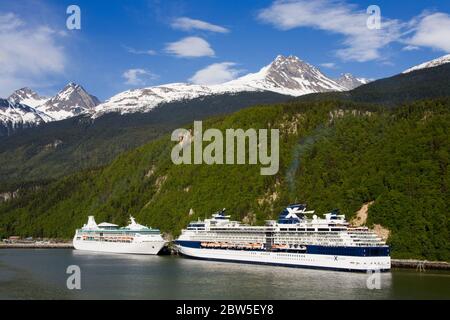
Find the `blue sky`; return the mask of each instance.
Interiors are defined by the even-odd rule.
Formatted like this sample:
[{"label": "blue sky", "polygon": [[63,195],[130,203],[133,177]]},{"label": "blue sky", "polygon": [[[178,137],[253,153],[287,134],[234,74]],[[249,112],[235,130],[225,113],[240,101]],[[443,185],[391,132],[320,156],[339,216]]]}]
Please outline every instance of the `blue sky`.
[{"label": "blue sky", "polygon": [[[16,88],[28,86],[45,95],[53,95],[69,81],[80,83],[90,92],[104,100],[119,92],[133,88],[176,82],[219,83],[249,72],[255,72],[272,61],[279,54],[294,55],[318,67],[327,75],[335,77],[344,72],[367,78],[380,78],[396,74],[414,65],[450,53],[450,1],[406,1],[266,0],[251,1],[197,0],[193,1],[169,0],[71,0],[1,0],[0,5],[0,96],[6,96]],[[77,4],[81,10],[81,30],[66,29],[67,6]],[[381,8],[381,30],[369,30],[366,24],[368,7],[375,4]]]}]

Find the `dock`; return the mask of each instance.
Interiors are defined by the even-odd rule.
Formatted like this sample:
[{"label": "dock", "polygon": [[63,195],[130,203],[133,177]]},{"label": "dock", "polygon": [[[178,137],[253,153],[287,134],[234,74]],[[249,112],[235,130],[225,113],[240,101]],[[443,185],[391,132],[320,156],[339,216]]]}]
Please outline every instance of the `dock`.
[{"label": "dock", "polygon": [[434,261],[419,260],[407,259],[409,260],[401,259],[391,259],[391,264],[392,268],[397,268],[414,269],[418,271],[426,271],[427,269],[432,270],[450,270],[450,262]]},{"label": "dock", "polygon": [[0,243],[0,249],[72,249],[74,248],[72,242],[67,242],[69,243]]}]

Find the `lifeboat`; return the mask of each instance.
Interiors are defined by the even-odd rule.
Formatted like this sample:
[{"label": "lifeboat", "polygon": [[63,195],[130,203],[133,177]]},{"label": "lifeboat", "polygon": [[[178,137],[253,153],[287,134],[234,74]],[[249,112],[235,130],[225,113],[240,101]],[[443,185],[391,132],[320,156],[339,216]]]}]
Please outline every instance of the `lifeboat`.
[{"label": "lifeboat", "polygon": [[271,247],[274,249],[278,249],[282,250],[285,249],[289,249],[289,246],[285,244],[275,244]]}]

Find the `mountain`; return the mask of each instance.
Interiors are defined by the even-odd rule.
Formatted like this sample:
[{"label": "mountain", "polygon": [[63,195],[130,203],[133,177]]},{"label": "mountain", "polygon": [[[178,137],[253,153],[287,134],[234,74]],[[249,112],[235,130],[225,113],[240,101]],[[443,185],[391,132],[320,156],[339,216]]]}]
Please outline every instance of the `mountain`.
[{"label": "mountain", "polygon": [[15,198],[0,204],[0,238],[12,235],[43,237],[71,238],[75,229],[82,226],[88,215],[95,215],[98,220],[124,224],[131,214],[144,224],[156,227],[175,236],[189,223],[225,207],[233,219],[243,220],[254,225],[263,225],[267,219],[276,219],[279,212],[289,203],[306,203],[319,214],[338,208],[350,221],[364,204],[373,203],[368,210],[367,225],[388,234],[392,257],[403,258],[450,261],[449,239],[450,169],[450,99],[416,102],[394,109],[378,108],[350,102],[296,102],[249,108],[227,116],[214,118],[203,123],[203,129],[216,128],[223,132],[228,128],[275,128],[280,130],[279,172],[273,176],[261,176],[259,165],[174,165],[171,160],[171,150],[176,144],[167,136],[121,155],[105,167],[85,171],[28,189],[19,188]]},{"label": "mountain", "polygon": [[22,129],[32,127],[52,120],[49,116],[31,107],[30,106],[4,99],[0,99],[0,135],[9,135],[9,133],[18,129]]},{"label": "mountain", "polygon": [[[250,91],[216,95],[203,96],[199,98],[162,103],[147,113],[131,112],[123,115],[111,112],[97,118],[86,115],[43,124],[35,128],[24,130],[6,138],[0,139],[0,189],[2,184],[13,184],[57,177],[73,173],[79,170],[106,165],[121,153],[153,140],[184,124],[210,117],[228,114],[251,106],[277,103],[295,99],[308,102],[315,101],[352,101],[359,104],[372,103],[391,108],[410,101],[443,97],[450,97],[450,64],[445,64],[434,68],[430,68],[375,81],[346,92],[327,92],[307,95],[296,98],[267,91]],[[47,148],[56,141],[63,141],[57,148]],[[133,100],[129,104],[135,105]]]},{"label": "mountain", "polygon": [[[199,85],[187,83],[175,83],[140,89],[129,90],[118,94],[101,104],[99,100],[85,91],[83,87],[74,83],[70,83],[60,92],[52,98],[41,98],[38,94],[27,88],[20,89],[10,96],[10,100],[31,106],[48,115],[50,119],[57,121],[85,114],[90,114],[96,119],[107,113],[113,113],[126,114],[140,112],[142,113],[152,111],[159,106],[176,102],[181,102],[199,98],[235,94],[247,92],[270,92],[282,95],[296,97],[312,93],[350,90],[348,82],[341,84],[326,76],[318,69],[294,56],[286,56],[278,55],[274,61],[259,71],[219,85]],[[359,79],[352,77],[352,87],[356,85]]]},{"label": "mountain", "polygon": [[340,76],[340,78],[336,79],[335,82],[337,83],[348,90],[352,90],[362,85],[369,83],[371,81],[364,78],[357,78],[353,76],[353,75],[349,73],[345,73]]},{"label": "mountain", "polygon": [[17,90],[6,99],[1,99],[2,102],[0,114],[0,136],[10,135],[18,132],[23,129],[34,127],[48,122],[57,121],[83,114],[89,114],[100,102],[96,97],[91,95],[80,85],[73,83],[69,83],[55,96],[51,98],[43,97],[31,89],[26,87]]},{"label": "mountain", "polygon": [[82,86],[71,82],[62,89],[58,94],[47,101],[43,104],[36,107],[39,111],[43,112],[56,120],[61,120],[76,116],[83,114],[91,113],[100,102],[98,98],[89,94]]},{"label": "mountain", "polygon": [[294,96],[299,96],[311,93],[335,91],[345,91],[346,89],[331,79],[326,76],[317,68],[301,60],[295,56],[285,56],[279,55],[271,64],[263,68],[257,73],[247,75],[224,84],[224,86],[237,86],[241,85],[247,87],[275,92],[282,94]]},{"label": "mountain", "polygon": [[450,63],[450,54],[449,54],[433,60],[426,62],[408,69],[403,72],[403,74],[409,73],[415,71],[440,66],[445,64]]},{"label": "mountain", "polygon": [[8,100],[14,103],[18,103],[26,105],[35,108],[43,104],[49,100],[49,98],[39,96],[37,93],[29,88],[25,87],[17,90],[12,94],[8,97]]},{"label": "mountain", "polygon": [[118,113],[109,113],[94,119],[89,115],[82,115],[58,121],[49,122],[26,130],[17,131],[12,135],[0,138],[0,192],[4,184],[15,186],[26,181],[33,181],[45,179],[52,179],[86,169],[106,165],[121,153],[154,140],[185,124],[215,116],[227,114],[255,105],[261,105],[285,102],[293,97],[266,91],[262,92],[245,92],[215,96],[207,96],[190,100],[178,101],[162,104],[151,112],[141,113],[130,113],[122,115]]},{"label": "mountain", "polygon": [[299,96],[311,93],[337,91],[343,91],[347,89],[326,76],[313,66],[294,56],[285,56],[279,55],[271,64],[263,68],[258,72],[218,85],[199,85],[184,83],[176,83],[122,92],[95,108],[94,119],[108,112],[117,112],[123,114],[137,112],[146,112],[151,111],[161,104],[194,99],[207,96],[217,96],[225,94],[234,94],[242,92],[262,92],[266,91],[291,96]]},{"label": "mountain", "polygon": [[419,69],[413,72],[404,73],[383,79],[380,79],[358,87],[350,91],[342,92],[323,93],[306,95],[296,98],[301,101],[321,101],[332,100],[351,101],[361,103],[371,103],[390,108],[395,107],[401,104],[423,99],[431,99],[445,97],[450,97],[450,63],[445,63],[436,67]]}]

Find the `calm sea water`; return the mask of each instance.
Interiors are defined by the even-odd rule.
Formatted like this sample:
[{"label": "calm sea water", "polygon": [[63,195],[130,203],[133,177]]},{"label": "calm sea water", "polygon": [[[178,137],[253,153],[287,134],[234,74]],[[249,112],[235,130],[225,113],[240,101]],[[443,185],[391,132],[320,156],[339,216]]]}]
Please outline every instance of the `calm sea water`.
[{"label": "calm sea water", "polygon": [[[427,270],[424,274],[411,270],[397,270],[381,274],[381,289],[369,290],[366,283],[369,275],[363,274],[301,269],[216,262],[194,260],[173,256],[147,256],[96,254],[70,250],[22,250],[6,249],[0,251],[0,299],[263,299],[267,300],[280,299],[450,299],[450,273]],[[66,270],[69,265],[78,265],[81,270],[81,290],[68,290],[66,285],[67,277]]]}]

